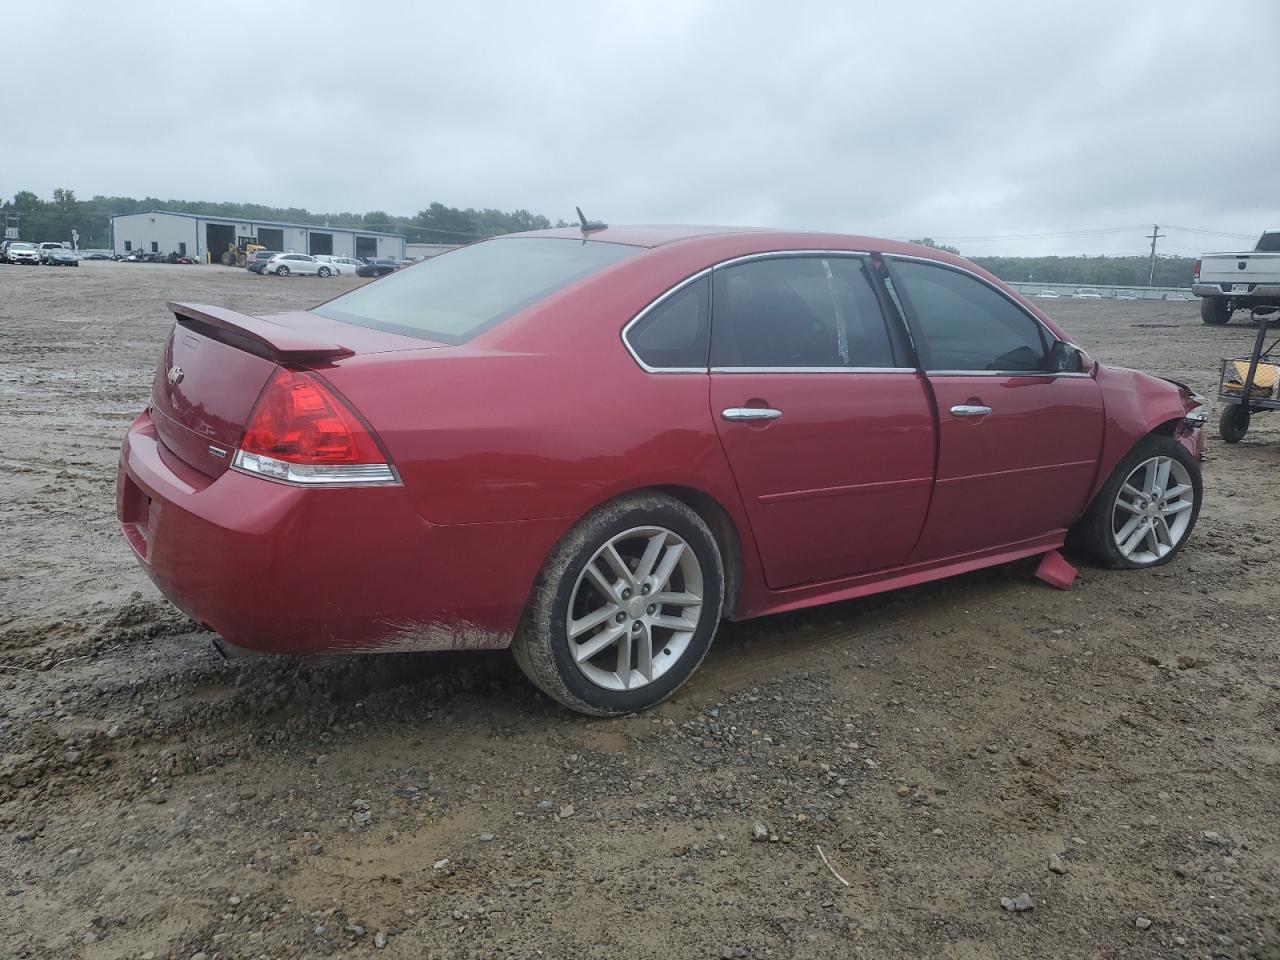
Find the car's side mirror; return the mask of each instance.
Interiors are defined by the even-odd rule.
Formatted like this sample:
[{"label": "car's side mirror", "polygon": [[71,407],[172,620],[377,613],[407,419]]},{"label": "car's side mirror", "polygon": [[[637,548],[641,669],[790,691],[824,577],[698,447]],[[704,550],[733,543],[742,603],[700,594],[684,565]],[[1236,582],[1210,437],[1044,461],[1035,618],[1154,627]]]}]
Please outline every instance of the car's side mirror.
[{"label": "car's side mirror", "polygon": [[1048,359],[1048,365],[1050,372],[1059,373],[1073,373],[1088,372],[1092,369],[1093,363],[1083,352],[1073,345],[1062,341],[1055,341],[1050,351]]}]

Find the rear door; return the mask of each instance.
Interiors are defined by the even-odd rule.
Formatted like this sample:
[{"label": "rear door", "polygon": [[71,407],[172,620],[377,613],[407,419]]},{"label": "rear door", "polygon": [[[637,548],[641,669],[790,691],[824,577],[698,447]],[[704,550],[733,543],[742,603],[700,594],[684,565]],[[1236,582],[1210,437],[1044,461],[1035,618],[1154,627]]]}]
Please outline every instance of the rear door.
[{"label": "rear door", "polygon": [[925,530],[910,559],[921,561],[953,556],[1033,538],[1069,526],[1083,510],[1098,467],[1104,426],[1101,392],[1090,374],[1050,371],[1049,358],[1054,338],[1037,319],[999,289],[975,274],[930,261],[888,257],[891,288],[906,312],[915,345],[935,399],[939,417],[937,478]]},{"label": "rear door", "polygon": [[712,412],[758,546],[767,584],[774,589],[841,578],[899,564],[914,546],[924,521],[934,470],[934,422],[925,384],[910,363],[905,332],[887,323],[867,260],[841,253],[761,256],[714,270],[710,390]]}]

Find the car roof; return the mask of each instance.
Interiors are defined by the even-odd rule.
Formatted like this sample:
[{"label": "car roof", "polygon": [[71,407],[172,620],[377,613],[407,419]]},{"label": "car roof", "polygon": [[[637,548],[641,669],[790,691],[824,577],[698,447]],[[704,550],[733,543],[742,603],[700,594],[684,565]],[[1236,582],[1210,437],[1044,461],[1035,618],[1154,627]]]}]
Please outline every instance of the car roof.
[{"label": "car roof", "polygon": [[653,249],[678,244],[682,247],[700,247],[735,250],[742,254],[757,252],[824,249],[858,251],[873,251],[925,258],[973,269],[973,264],[939,249],[911,243],[861,235],[734,226],[622,225],[590,230],[585,236],[580,227],[569,227],[502,235],[489,240],[513,237],[543,237],[618,243]]},{"label": "car roof", "polygon": [[[646,247],[654,247],[681,240],[730,234],[776,234],[780,231],[749,227],[694,225],[621,225],[589,230],[586,236],[592,240]],[[582,240],[584,236],[582,228],[575,226],[512,234],[507,236],[530,237],[546,237]]]}]

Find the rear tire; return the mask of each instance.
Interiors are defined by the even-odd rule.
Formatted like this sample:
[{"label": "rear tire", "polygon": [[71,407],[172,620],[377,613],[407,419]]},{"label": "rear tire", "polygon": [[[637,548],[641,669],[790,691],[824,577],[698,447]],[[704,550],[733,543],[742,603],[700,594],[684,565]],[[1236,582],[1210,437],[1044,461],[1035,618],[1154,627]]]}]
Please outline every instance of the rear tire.
[{"label": "rear tire", "polygon": [[599,507],[576,524],[554,548],[540,572],[511,648],[516,660],[529,679],[551,698],[577,712],[597,716],[611,716],[649,709],[667,698],[693,673],[708,651],[719,621],[724,579],[722,560],[714,537],[703,519],[684,503],[660,494],[635,494]]},{"label": "rear tire", "polygon": [[1219,433],[1222,440],[1230,444],[1239,443],[1247,433],[1251,417],[1251,411],[1245,406],[1232,403],[1223,408],[1219,421]]},{"label": "rear tire", "polygon": [[[1140,569],[1166,564],[1184,547],[1195,526],[1203,496],[1201,472],[1197,461],[1181,443],[1167,435],[1151,434],[1139,441],[1114,469],[1080,520],[1071,529],[1068,541],[1105,566],[1118,569]],[[1143,515],[1146,507],[1151,507],[1151,515]]]},{"label": "rear tire", "polygon": [[277,268],[276,273],[277,277],[278,276],[284,277],[289,275],[291,270],[286,266],[282,265]]},{"label": "rear tire", "polygon": [[1200,311],[1203,322],[1208,325],[1223,325],[1229,322],[1232,312],[1228,298],[1222,297],[1202,297],[1200,307]]}]

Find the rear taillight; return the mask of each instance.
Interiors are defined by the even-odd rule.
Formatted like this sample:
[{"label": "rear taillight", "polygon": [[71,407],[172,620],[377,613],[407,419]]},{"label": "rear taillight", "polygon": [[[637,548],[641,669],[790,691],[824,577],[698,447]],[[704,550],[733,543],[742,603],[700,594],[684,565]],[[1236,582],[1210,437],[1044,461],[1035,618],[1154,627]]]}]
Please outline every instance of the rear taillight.
[{"label": "rear taillight", "polygon": [[1201,272],[1201,260],[1197,259],[1194,264],[1193,276],[1195,280],[1199,280]]},{"label": "rear taillight", "polygon": [[287,482],[310,485],[398,483],[398,479],[368,428],[341,398],[314,375],[279,368],[259,395],[232,463],[236,470]]}]

